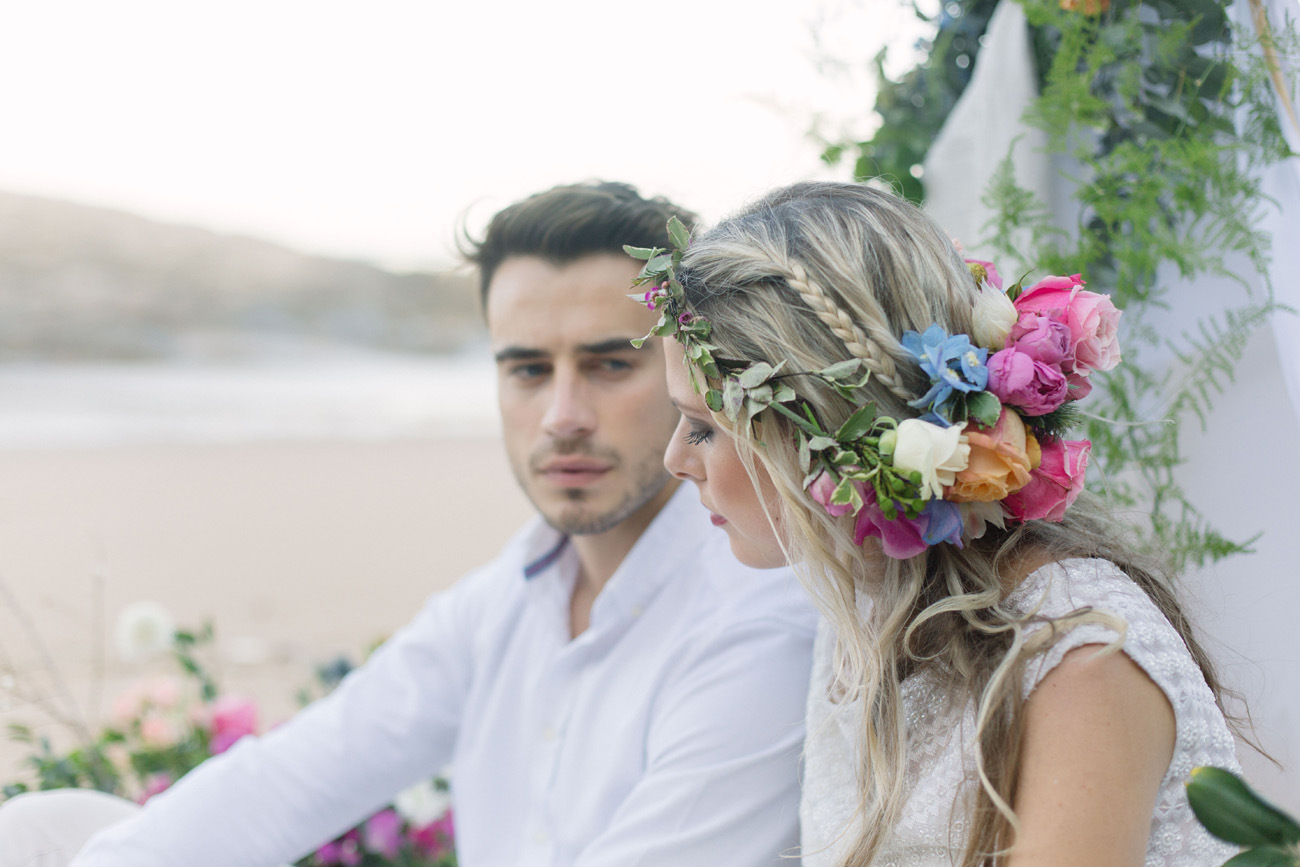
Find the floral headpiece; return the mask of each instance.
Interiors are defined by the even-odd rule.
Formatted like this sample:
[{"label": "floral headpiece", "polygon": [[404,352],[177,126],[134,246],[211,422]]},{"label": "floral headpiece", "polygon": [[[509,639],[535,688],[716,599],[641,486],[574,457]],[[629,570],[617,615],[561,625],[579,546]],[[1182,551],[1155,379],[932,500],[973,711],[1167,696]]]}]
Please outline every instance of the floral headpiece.
[{"label": "floral headpiece", "polygon": [[1091,392],[1090,374],[1112,369],[1120,360],[1116,326],[1120,313],[1106,296],[1084,290],[1081,276],[1047,277],[1026,289],[1018,282],[1003,292],[1002,280],[992,262],[966,260],[979,289],[971,335],[950,335],[938,324],[903,334],[901,343],[932,382],[928,392],[910,403],[922,416],[900,420],[880,415],[873,401],[862,403],[839,428],[828,430],[794,385],[800,377],[820,379],[850,401],[871,376],[862,360],[850,359],[816,371],[791,372],[767,363],[715,358],[711,322],[688,309],[676,272],[691,238],[685,226],[673,217],[667,227],[675,249],[624,247],[628,254],[646,262],[636,283],[650,289],[630,297],[661,313],[658,323],[635,346],[652,336],[674,336],[683,347],[692,385],[703,392],[707,406],[737,424],[768,410],[786,417],[794,426],[804,488],[831,516],[855,515],[854,543],[876,536],[888,556],[908,559],[943,541],[959,546],[984,534],[988,522],[1004,528],[1007,519],[1060,521],[1082,488],[1092,443],[1061,438],[1072,417],[1072,403]]}]

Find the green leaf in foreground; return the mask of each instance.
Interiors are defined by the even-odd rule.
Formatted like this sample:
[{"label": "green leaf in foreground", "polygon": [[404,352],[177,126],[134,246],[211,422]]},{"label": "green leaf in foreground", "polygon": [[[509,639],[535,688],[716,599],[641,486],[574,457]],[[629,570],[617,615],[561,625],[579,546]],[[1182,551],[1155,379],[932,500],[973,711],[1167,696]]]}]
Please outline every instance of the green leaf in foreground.
[{"label": "green leaf in foreground", "polygon": [[1292,818],[1263,799],[1233,773],[1217,767],[1198,767],[1193,770],[1186,786],[1189,803],[1198,820],[1215,837],[1242,846],[1267,846],[1282,847],[1300,842],[1300,825]]}]

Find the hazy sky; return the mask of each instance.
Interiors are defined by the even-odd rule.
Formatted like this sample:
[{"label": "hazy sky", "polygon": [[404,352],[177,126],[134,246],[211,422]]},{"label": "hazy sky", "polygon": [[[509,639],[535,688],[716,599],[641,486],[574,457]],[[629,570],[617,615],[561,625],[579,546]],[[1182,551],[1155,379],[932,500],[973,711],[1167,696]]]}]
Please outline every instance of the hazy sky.
[{"label": "hazy sky", "polygon": [[[457,217],[466,212],[473,227],[499,206],[549,185],[592,177],[631,180],[645,191],[670,195],[715,218],[770,186],[809,176],[844,176],[818,167],[816,147],[804,136],[815,115],[863,127],[872,96],[863,67],[886,40],[906,47],[915,36],[915,18],[896,0],[663,0],[654,3],[584,2],[491,2],[275,0],[42,0],[7,4],[0,16],[0,188],[129,209],[154,217],[268,237],[308,250],[411,266],[449,260]],[[816,32],[828,52],[859,64],[842,77],[818,71]]]}]

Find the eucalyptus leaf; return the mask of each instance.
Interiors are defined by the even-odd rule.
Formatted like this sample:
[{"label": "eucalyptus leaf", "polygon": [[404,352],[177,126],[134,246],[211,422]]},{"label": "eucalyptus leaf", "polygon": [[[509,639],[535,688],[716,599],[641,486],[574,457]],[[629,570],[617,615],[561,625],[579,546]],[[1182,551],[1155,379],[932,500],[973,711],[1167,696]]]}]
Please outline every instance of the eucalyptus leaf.
[{"label": "eucalyptus leaf", "polygon": [[810,449],[814,451],[822,451],[836,445],[836,440],[830,437],[824,436],[815,436],[810,439],[808,444]]},{"label": "eucalyptus leaf", "polygon": [[639,260],[650,260],[663,251],[659,248],[647,248],[624,245],[623,250],[630,256]]},{"label": "eucalyptus leaf", "polygon": [[765,362],[755,362],[738,374],[738,379],[743,387],[750,389],[760,386],[773,376],[780,369]]},{"label": "eucalyptus leaf", "polygon": [[649,272],[661,272],[666,270],[671,263],[671,256],[667,255],[657,255],[646,264],[645,269]]},{"label": "eucalyptus leaf", "polygon": [[[811,451],[807,436],[800,430],[796,429],[796,435],[798,447],[798,458],[800,469],[806,474],[810,472],[811,460]],[[811,481],[807,478],[804,483],[805,489]]]},{"label": "eucalyptus leaf", "polygon": [[833,364],[817,372],[826,379],[836,381],[845,379],[854,375],[862,368],[863,362],[859,359],[851,359]]},{"label": "eucalyptus leaf", "polygon": [[718,412],[723,411],[723,394],[717,389],[708,389],[704,396],[706,405],[711,411]]},{"label": "eucalyptus leaf", "polygon": [[773,402],[785,403],[797,399],[797,394],[793,388],[784,383],[780,383],[775,388],[773,396]]},{"label": "eucalyptus leaf", "polygon": [[690,240],[690,233],[681,221],[675,215],[669,218],[667,226],[668,232],[675,247],[679,250],[684,250],[689,246]]}]

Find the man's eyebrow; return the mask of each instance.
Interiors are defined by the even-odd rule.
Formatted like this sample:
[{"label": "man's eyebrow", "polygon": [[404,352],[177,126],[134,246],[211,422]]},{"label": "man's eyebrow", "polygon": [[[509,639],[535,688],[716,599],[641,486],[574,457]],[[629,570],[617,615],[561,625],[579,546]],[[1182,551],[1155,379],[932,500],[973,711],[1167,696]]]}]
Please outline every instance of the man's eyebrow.
[{"label": "man's eyebrow", "polygon": [[580,344],[577,348],[579,352],[590,354],[607,354],[628,351],[638,351],[630,344],[634,337],[616,337],[594,343]]},{"label": "man's eyebrow", "polygon": [[493,357],[497,363],[508,361],[527,360],[536,360],[549,356],[544,350],[515,346],[508,346],[496,352]]}]

